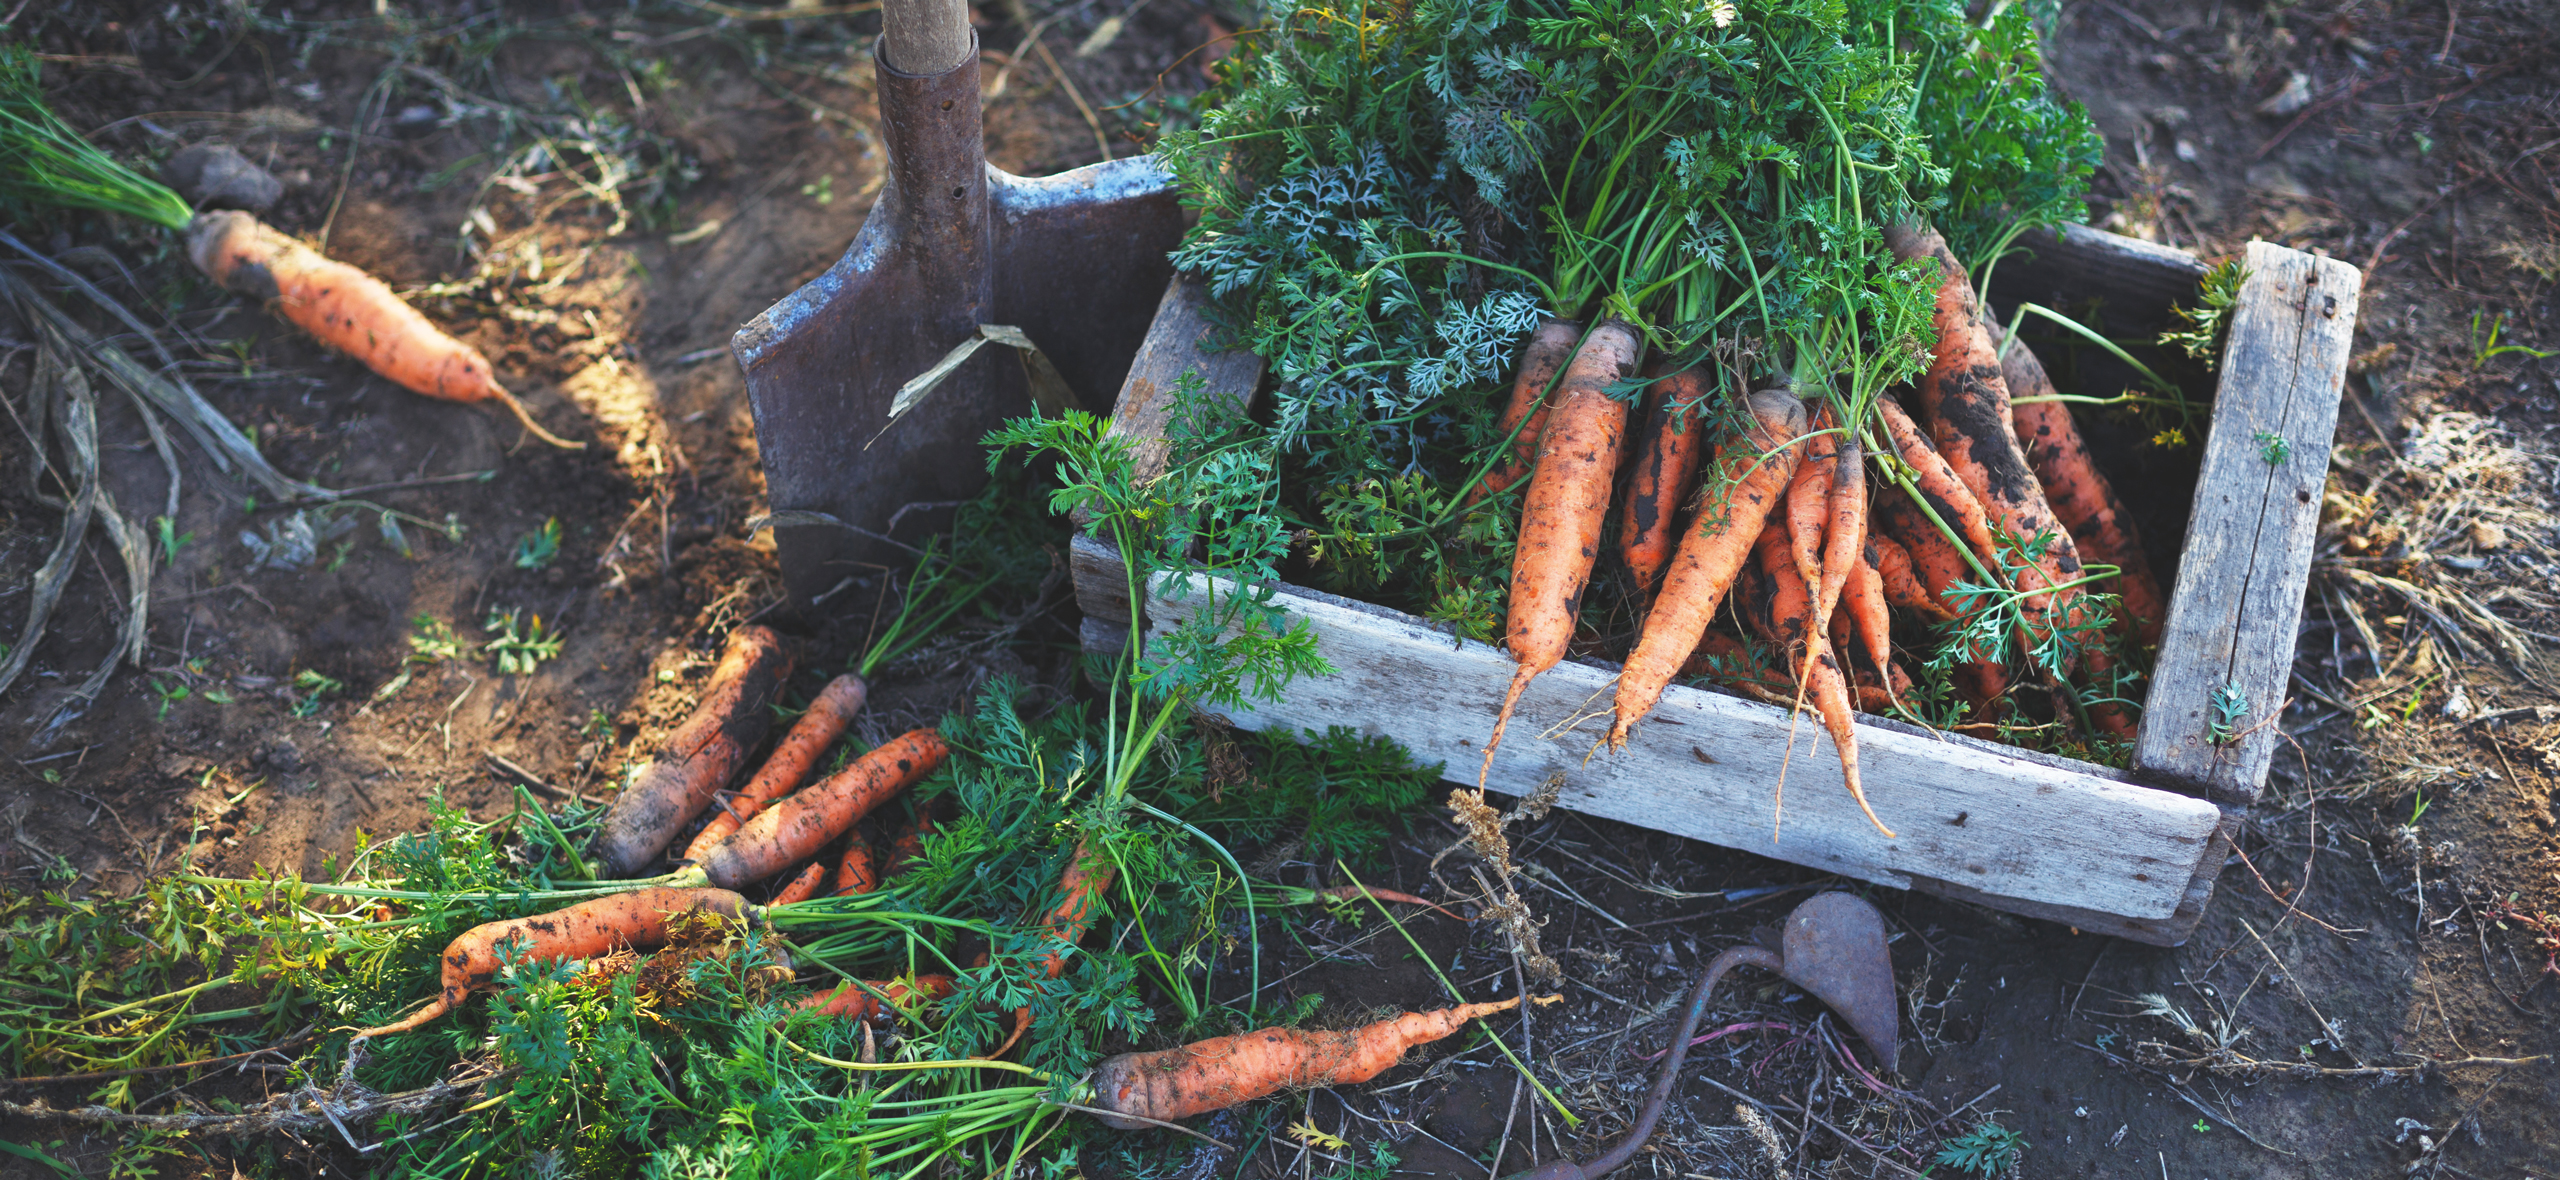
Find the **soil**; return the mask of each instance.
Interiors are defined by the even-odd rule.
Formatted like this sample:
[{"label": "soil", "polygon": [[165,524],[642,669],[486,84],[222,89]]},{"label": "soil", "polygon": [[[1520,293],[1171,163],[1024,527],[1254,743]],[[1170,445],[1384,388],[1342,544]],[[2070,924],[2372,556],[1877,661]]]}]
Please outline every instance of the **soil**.
[{"label": "soil", "polygon": [[[256,502],[182,439],[175,556],[153,578],[147,659],[86,704],[70,699],[121,623],[111,550],[87,550],[29,672],[0,704],[0,876],[9,888],[126,893],[175,866],[320,874],[371,838],[417,829],[435,796],[487,816],[518,805],[503,757],[559,792],[596,791],[689,706],[727,628],[752,617],[784,627],[828,670],[860,645],[877,585],[856,586],[842,614],[781,611],[770,541],[744,528],[763,505],[756,439],[726,338],[740,323],[835,260],[856,232],[881,173],[868,87],[873,15],[774,22],[714,4],[505,12],[471,0],[401,8],[291,0],[250,28],[220,5],[50,5],[26,24],[61,113],[117,151],[157,156],[208,138],[233,143],[287,182],[270,220],[389,280],[487,352],[540,421],[590,448],[550,450],[501,413],[416,398],[197,280],[157,234],[98,217],[21,223],[12,231],[167,325],[198,388],[282,469],[403,513],[404,555],[363,510],[302,569],[249,569],[252,546],[298,507]],[[2524,1177],[2560,1173],[2560,977],[2503,910],[2560,912],[2552,792],[2560,780],[2560,718],[2549,688],[2549,471],[2497,494],[2541,536],[2397,548],[2375,525],[2426,485],[2390,474],[2428,424],[2470,412],[2543,461],[2560,411],[2560,362],[2490,345],[2559,346],[2560,59],[2547,13],[2522,0],[2070,4],[2050,35],[2051,73],[2109,138],[2092,213],[2104,227],[2223,258],[2261,236],[2369,269],[2334,468],[2344,509],[2324,539],[2285,729],[2297,745],[2251,818],[2212,909],[2184,948],[2153,949],[1946,901],[1882,891],[1904,1003],[1903,1100],[1887,1101],[1840,1067],[1818,1004],[1745,971],[1714,1007],[1717,1025],[1764,1023],[1699,1048],[1649,1155],[1649,1175],[1904,1175],[1984,1119],[2024,1137],[2023,1175]],[[1465,1176],[1598,1149],[1631,1117],[1674,1003],[1707,958],[1779,920],[1804,890],[1824,880],[1793,866],[1558,812],[1511,829],[1523,893],[1566,977],[1514,1041],[1583,1124],[1569,1130],[1488,1046],[1437,1048],[1370,1088],[1310,1094],[1286,1118],[1395,1150],[1406,1173]],[[1133,151],[1140,91],[1197,92],[1201,52],[1248,15],[1191,1],[980,10],[994,162],[1033,175]],[[1320,923],[1261,967],[1283,994],[1325,994],[1329,1020],[1436,1001],[1433,979],[1381,926]],[[881,677],[860,727],[871,741],[933,718],[995,670],[1066,688],[1065,660],[985,653],[908,661]],[[2481,652],[2351,574],[2447,560],[2534,645],[2521,660]],[[581,128],[632,171],[619,213],[561,176],[597,158],[557,146],[484,183],[529,137],[498,143],[465,107],[600,113]],[[26,439],[0,434],[0,616],[16,620],[59,517],[30,494]],[[561,650],[526,676],[409,659],[426,617],[476,641],[492,611],[538,618]],[[1132,1158],[1265,1175],[1333,1166],[1273,1120],[1211,1122],[1259,1165],[1165,1136],[1132,1137]],[[101,399],[106,481],[130,516],[157,516],[167,478],[131,405]],[[1520,973],[1492,932],[1420,919],[1423,947],[1463,982]],[[1454,833],[1427,817],[1396,845],[1388,883],[1442,894],[1430,864]],[[0,1132],[103,1175],[105,1140],[15,1124]],[[0,393],[24,401],[28,328],[0,320]],[[1066,649],[1078,620],[1053,594],[1019,624]],[[1461,855],[1439,866],[1453,893],[1478,896],[1484,864]],[[210,1142],[171,1174],[229,1174],[225,1144]],[[556,518],[557,556],[520,564],[523,540]],[[1719,1084],[1769,1104],[1765,1135]],[[1269,870],[1293,883],[1322,875],[1281,858]]]}]

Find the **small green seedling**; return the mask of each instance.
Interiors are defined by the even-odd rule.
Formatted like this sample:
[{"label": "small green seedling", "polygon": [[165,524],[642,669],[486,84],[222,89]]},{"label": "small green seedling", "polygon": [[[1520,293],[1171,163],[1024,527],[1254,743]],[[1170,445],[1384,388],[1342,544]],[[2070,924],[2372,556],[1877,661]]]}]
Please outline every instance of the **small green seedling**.
[{"label": "small green seedling", "polygon": [[2193,1126],[2192,1129],[2199,1133],[2205,1133],[2210,1131],[2211,1127],[2209,1123],[2205,1120],[2200,1118]]},{"label": "small green seedling", "polygon": [[410,659],[417,662],[432,663],[466,658],[470,653],[470,645],[458,637],[447,622],[422,613],[412,619],[417,631],[407,639],[412,651]]},{"label": "small green seedling", "polygon": [[173,519],[167,516],[157,516],[154,521],[157,537],[163,553],[163,565],[173,564],[180,549],[194,539],[192,531],[177,535]]},{"label": "small green seedling", "polygon": [[2481,313],[2476,309],[2471,320],[2471,343],[2473,354],[2472,364],[2475,369],[2485,367],[2488,361],[2509,353],[2521,353],[2540,360],[2560,355],[2560,351],[2546,351],[2515,344],[2503,344],[2499,343],[2507,313],[2501,311],[2490,324],[2484,337],[2481,330]]},{"label": "small green seedling", "polygon": [[2412,814],[2406,826],[2414,829],[2430,806],[2430,801],[2420,792],[2414,796]]},{"label": "small green seedling", "polygon": [[514,549],[514,564],[518,569],[539,570],[549,566],[558,554],[562,535],[561,521],[555,515],[538,529],[529,532],[519,539]]},{"label": "small green seedling", "polygon": [[1934,1159],[1935,1163],[1973,1176],[1994,1177],[2015,1169],[2028,1145],[2021,1134],[2009,1130],[1995,1121],[1985,1120],[1964,1136],[1943,1140]]},{"label": "small green seedling", "polygon": [[172,705],[186,699],[192,695],[192,690],[182,683],[172,685],[164,683],[155,679],[149,682],[151,689],[160,701],[155,720],[165,721],[168,712]]},{"label": "small green seedling", "polygon": [[820,176],[817,182],[801,186],[800,191],[804,196],[808,196],[821,206],[830,205],[834,199],[832,188],[832,174]]},{"label": "small green seedling", "polygon": [[519,631],[519,611],[493,612],[484,623],[484,629],[499,636],[485,645],[483,650],[496,656],[498,673],[508,675],[530,674],[544,661],[559,657],[562,641],[558,634],[546,632],[538,614],[532,616],[529,624]]},{"label": "small green seedling", "polygon": [[2290,442],[2280,434],[2270,431],[2261,430],[2252,435],[2253,441],[2258,444],[2262,459],[2270,466],[2282,466],[2290,457]]},{"label": "small green seedling", "polygon": [[294,699],[292,710],[293,716],[306,718],[316,714],[322,706],[324,698],[343,690],[343,682],[310,669],[304,669],[296,674],[293,683],[295,687],[304,690],[304,695]]},{"label": "small green seedling", "polygon": [[2213,715],[2209,725],[2209,742],[2215,745],[2227,745],[2237,740],[2241,723],[2245,720],[2250,706],[2245,693],[2234,685],[2227,683],[2214,689],[2209,702]]}]

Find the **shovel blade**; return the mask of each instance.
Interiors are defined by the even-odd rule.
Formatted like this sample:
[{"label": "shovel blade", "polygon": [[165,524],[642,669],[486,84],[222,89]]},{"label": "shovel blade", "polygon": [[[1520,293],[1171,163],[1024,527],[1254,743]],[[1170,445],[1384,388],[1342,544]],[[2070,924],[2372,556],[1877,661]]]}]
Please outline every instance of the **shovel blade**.
[{"label": "shovel blade", "polygon": [[1783,974],[1830,1006],[1869,1046],[1889,1074],[1898,1070],[1898,1002],[1883,919],[1872,904],[1854,894],[1834,892],[1817,895],[1798,906],[1789,916],[1782,938]]}]

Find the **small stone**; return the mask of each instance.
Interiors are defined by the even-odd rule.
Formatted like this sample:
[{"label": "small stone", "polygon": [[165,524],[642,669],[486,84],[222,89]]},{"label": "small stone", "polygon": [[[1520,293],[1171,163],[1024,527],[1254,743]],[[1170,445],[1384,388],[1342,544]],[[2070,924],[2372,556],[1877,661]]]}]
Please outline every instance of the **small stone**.
[{"label": "small stone", "polygon": [[2312,102],[2311,81],[2307,74],[2294,70],[2282,88],[2258,105],[2256,109],[2260,114],[2279,117],[2295,114]]},{"label": "small stone", "polygon": [[2475,546],[2484,549],[2496,549],[2505,547],[2509,540],[2503,527],[2494,522],[2483,520],[2473,522],[2470,529],[2471,538]]},{"label": "small stone", "polygon": [[2179,138],[2174,145],[2174,153],[2178,159],[2184,162],[2193,163],[2197,161],[2199,153],[2192,142],[2184,138]]},{"label": "small stone", "polygon": [[198,208],[228,208],[260,213],[272,207],[282,194],[283,182],[227,145],[199,144],[182,149],[165,164],[163,171],[169,183]]}]

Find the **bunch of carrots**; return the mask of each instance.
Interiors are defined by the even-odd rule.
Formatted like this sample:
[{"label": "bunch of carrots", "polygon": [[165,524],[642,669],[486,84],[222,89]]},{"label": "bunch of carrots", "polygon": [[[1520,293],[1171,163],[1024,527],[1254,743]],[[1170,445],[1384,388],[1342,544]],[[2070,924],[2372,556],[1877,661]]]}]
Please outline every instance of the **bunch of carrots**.
[{"label": "bunch of carrots", "polygon": [[[2031,350],[2013,341],[2003,359],[1999,329],[1976,300],[1968,275],[1933,230],[1905,224],[1884,231],[1895,256],[1927,266],[1935,282],[1929,365],[1910,392],[1916,416],[1886,391],[1859,422],[1835,399],[1772,388],[1718,398],[1706,368],[1664,366],[1643,385],[1644,415],[1631,445],[1623,439],[1630,411],[1610,390],[1633,367],[1629,331],[1581,333],[1557,320],[1534,335],[1521,356],[1504,423],[1521,441],[1484,482],[1496,490],[1526,478],[1508,611],[1508,647],[1518,666],[1486,747],[1487,770],[1525,687],[1567,655],[1613,504],[1618,510],[1619,555],[1648,609],[1618,681],[1608,744],[1621,748],[1675,677],[1706,675],[1766,693],[1775,682],[1818,713],[1836,745],[1848,788],[1880,832],[1894,836],[1868,803],[1858,773],[1853,712],[1899,707],[1913,680],[1894,652],[1891,610],[1945,623],[1976,609],[1985,591],[2017,594],[2022,649],[2106,624],[2091,590],[2102,584],[2122,597],[2118,622],[2142,644],[2156,643],[2164,603],[2125,506],[2099,470]],[[2010,687],[2009,667],[1970,650],[1958,676],[1976,712],[1987,716]],[[1777,658],[1771,669],[1707,628],[1725,601]],[[2130,738],[2132,717],[2111,699],[2087,707],[2087,723],[2112,738]],[[2109,668],[2103,644],[2065,645],[2094,673]],[[1869,458],[1887,482],[1881,505],[1870,485]]]}]

